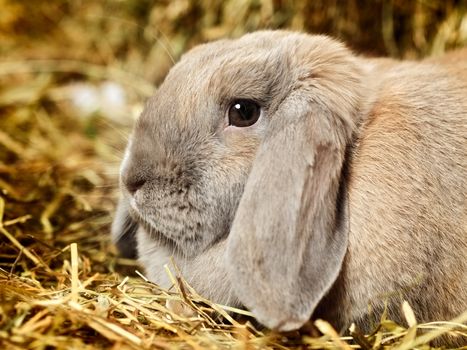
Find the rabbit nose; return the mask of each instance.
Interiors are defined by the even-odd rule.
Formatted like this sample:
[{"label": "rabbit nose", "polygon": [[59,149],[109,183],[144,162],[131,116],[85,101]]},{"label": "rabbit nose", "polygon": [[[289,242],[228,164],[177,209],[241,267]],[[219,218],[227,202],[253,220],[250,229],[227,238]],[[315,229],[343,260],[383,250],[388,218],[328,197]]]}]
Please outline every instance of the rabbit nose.
[{"label": "rabbit nose", "polygon": [[122,184],[129,193],[129,194],[134,195],[138,190],[142,188],[145,183],[151,178],[149,170],[146,169],[139,164],[135,164],[131,161],[128,165],[123,168],[121,176]]},{"label": "rabbit nose", "polygon": [[147,179],[141,178],[128,178],[124,180],[124,184],[126,188],[131,195],[134,195],[138,189],[140,189],[147,181]]}]

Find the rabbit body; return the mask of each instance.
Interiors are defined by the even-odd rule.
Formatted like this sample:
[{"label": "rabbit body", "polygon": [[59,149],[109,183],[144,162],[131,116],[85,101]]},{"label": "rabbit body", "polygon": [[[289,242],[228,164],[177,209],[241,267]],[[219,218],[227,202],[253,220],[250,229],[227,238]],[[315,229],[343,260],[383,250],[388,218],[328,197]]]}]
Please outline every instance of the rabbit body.
[{"label": "rabbit body", "polygon": [[347,179],[349,211],[349,238],[348,249],[340,274],[326,299],[317,312],[341,326],[360,320],[362,327],[367,328],[369,306],[376,310],[375,317],[379,316],[387,301],[391,319],[401,320],[400,306],[403,300],[408,300],[420,321],[447,320],[467,310],[467,212],[466,208],[467,150],[467,50],[463,52],[464,59],[452,63],[455,67],[444,67],[439,64],[449,57],[430,63],[397,63],[382,72],[376,64],[370,75],[379,81],[368,83],[374,89],[364,113],[363,121],[349,158]]},{"label": "rabbit body", "polygon": [[[150,280],[167,287],[171,284],[163,267],[172,257],[185,278],[199,293],[219,303],[248,307],[259,321],[268,327],[283,330],[297,329],[311,317],[322,317],[340,329],[355,321],[366,330],[387,304],[390,317],[399,321],[401,301],[408,300],[419,321],[449,320],[467,310],[467,49],[422,61],[399,61],[355,56],[334,39],[280,31],[264,31],[250,34],[235,40],[224,40],[200,46],[187,53],[171,71],[137,122],[125,155],[121,170],[122,198],[112,230],[115,242],[128,245],[128,236],[137,240],[138,257]],[[261,116],[255,124],[244,128],[230,125],[225,116],[230,104],[239,99],[252,99],[262,108]]]}]

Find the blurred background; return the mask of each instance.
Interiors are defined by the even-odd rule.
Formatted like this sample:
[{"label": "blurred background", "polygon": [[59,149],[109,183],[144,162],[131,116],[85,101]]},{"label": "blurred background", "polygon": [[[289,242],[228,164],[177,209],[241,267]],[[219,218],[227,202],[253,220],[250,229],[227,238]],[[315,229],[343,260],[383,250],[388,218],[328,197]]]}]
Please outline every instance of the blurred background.
[{"label": "blurred background", "polygon": [[372,55],[386,55],[402,58],[415,58],[431,54],[438,54],[448,49],[467,44],[467,0],[461,0],[288,0],[157,0],[0,0],[0,54],[3,59],[73,59],[103,65],[116,65],[120,68],[138,75],[152,83],[158,83],[176,59],[185,51],[196,44],[226,36],[237,37],[246,32],[261,29],[285,28],[309,32],[330,34],[342,40],[355,50]]},{"label": "blurred background", "polygon": [[259,0],[157,0],[0,0],[0,219],[11,224],[10,235],[0,235],[0,267],[26,272],[37,261],[18,257],[18,251],[25,247],[45,261],[51,267],[63,265],[58,250],[72,242],[79,242],[88,255],[90,270],[109,271],[113,269],[110,262],[109,228],[117,194],[118,166],[132,122],[139,114],[144,102],[181,54],[197,44],[222,37],[237,37],[248,31],[267,28],[285,28],[313,33],[325,33],[340,39],[356,51],[367,55],[414,59],[429,55],[436,55],[453,48],[467,45],[467,0],[441,0],[315,0],[311,1]]}]

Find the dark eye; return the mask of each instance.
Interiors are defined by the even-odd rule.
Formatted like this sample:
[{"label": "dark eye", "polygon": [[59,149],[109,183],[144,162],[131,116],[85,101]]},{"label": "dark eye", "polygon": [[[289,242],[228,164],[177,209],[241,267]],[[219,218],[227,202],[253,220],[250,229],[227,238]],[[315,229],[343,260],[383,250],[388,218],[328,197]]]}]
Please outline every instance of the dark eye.
[{"label": "dark eye", "polygon": [[228,113],[229,125],[240,127],[245,127],[253,125],[258,119],[260,115],[261,109],[259,105],[253,101],[244,99],[240,99],[233,102],[229,108]]}]

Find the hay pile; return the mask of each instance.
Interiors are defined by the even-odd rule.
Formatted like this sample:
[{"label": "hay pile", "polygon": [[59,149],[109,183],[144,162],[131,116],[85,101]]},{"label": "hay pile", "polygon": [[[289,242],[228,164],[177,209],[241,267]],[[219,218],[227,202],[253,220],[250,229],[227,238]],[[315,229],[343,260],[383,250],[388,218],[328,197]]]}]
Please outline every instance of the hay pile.
[{"label": "hay pile", "polygon": [[0,0],[0,192],[0,349],[46,349],[247,348],[375,348],[397,349],[428,348],[428,341],[440,333],[449,331],[467,336],[466,313],[452,323],[417,324],[409,306],[402,308],[408,325],[398,325],[384,318],[372,334],[365,336],[356,330],[341,338],[326,322],[318,322],[299,332],[278,334],[256,329],[247,312],[213,304],[198,295],[178,276],[171,276],[175,286],[168,292],[146,281],[135,262],[118,258],[109,241],[109,225],[116,198],[118,164],[132,120],[138,115],[143,102],[179,55],[198,42],[228,34],[239,35],[245,31],[263,27],[285,27],[329,32],[351,40],[352,45],[372,52],[414,57],[467,42],[467,19],[465,5],[442,1],[416,2],[410,6],[397,1],[378,1],[366,10],[353,1],[344,4],[315,1],[311,3],[263,1],[222,2],[177,0],[171,1],[56,1],[36,0],[32,6],[28,1]]}]

